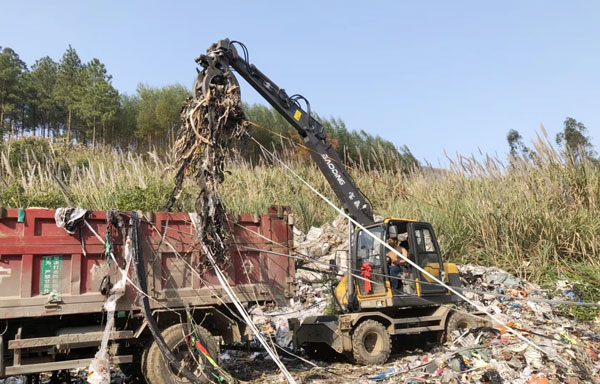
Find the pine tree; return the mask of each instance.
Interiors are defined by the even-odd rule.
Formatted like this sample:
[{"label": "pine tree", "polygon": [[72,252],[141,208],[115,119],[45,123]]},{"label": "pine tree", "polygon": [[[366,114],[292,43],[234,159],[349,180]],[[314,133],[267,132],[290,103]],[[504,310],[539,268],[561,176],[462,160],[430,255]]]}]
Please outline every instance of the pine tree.
[{"label": "pine tree", "polygon": [[85,65],[81,71],[81,96],[75,105],[75,108],[87,126],[92,128],[92,145],[95,149],[97,141],[97,127],[100,122],[103,128],[103,133],[102,137],[104,138],[104,128],[107,122],[115,117],[119,106],[119,98],[118,93],[111,83],[112,76],[108,74],[105,65],[97,59],[94,59]]},{"label": "pine tree", "polygon": [[78,102],[80,102],[82,93],[82,81],[81,74],[83,67],[80,59],[75,50],[69,45],[59,64],[55,87],[53,92],[55,100],[61,103],[62,107],[67,111],[66,131],[66,140],[70,143],[73,117],[74,110]]},{"label": "pine tree", "polygon": [[169,140],[173,143],[175,136],[175,127],[178,123],[182,106],[185,100],[190,94],[189,90],[180,85],[167,86],[162,88],[153,88],[143,84],[138,85],[138,96],[139,100],[136,118],[137,124],[135,135],[140,138],[147,138],[148,142],[148,148],[157,147],[166,148]]},{"label": "pine tree", "polygon": [[36,122],[40,127],[42,136],[47,137],[58,133],[59,123],[60,119],[64,118],[64,111],[60,106],[53,94],[56,83],[58,68],[58,64],[47,56],[39,59],[35,62],[29,75],[29,79],[34,92],[34,97],[31,101],[37,117]]},{"label": "pine tree", "polygon": [[19,120],[18,115],[18,107],[24,104],[24,94],[23,90],[25,78],[25,74],[27,71],[27,65],[20,59],[18,54],[10,48],[5,47],[0,54],[0,135],[4,134],[6,119],[9,119],[12,125]]}]

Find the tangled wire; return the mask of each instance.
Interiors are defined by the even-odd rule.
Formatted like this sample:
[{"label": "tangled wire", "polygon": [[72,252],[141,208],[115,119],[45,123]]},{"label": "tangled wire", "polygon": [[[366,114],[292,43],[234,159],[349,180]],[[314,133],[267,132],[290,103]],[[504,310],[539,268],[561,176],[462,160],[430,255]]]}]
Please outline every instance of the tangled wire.
[{"label": "tangled wire", "polygon": [[197,213],[197,231],[201,240],[218,259],[222,259],[227,255],[229,232],[226,220],[226,210],[216,188],[224,181],[225,167],[225,158],[232,143],[244,134],[248,125],[242,106],[239,86],[223,85],[211,85],[208,93],[203,99],[193,98],[189,99],[184,106],[181,117],[182,123],[175,146],[176,163],[179,167],[175,179],[175,186],[165,208],[169,212],[181,194],[185,177],[192,174],[200,191],[195,205]]}]

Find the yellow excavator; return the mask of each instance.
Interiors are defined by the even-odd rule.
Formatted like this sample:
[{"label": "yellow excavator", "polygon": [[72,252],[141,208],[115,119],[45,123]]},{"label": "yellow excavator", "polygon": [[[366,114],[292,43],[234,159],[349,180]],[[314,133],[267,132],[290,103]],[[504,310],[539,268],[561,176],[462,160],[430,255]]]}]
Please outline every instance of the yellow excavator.
[{"label": "yellow excavator", "polygon": [[[242,43],[226,39],[216,43],[195,61],[201,66],[194,88],[195,97],[203,97],[208,94],[211,84],[226,85],[238,85],[234,70],[242,77],[294,127],[310,151],[311,156],[331,186],[347,214],[361,226],[349,231],[350,252],[345,275],[335,289],[335,297],[342,314],[310,317],[302,321],[290,320],[295,348],[302,348],[310,355],[334,351],[345,354],[359,364],[381,364],[388,360],[392,347],[392,336],[427,333],[436,337],[455,329],[474,327],[484,323],[472,317],[452,311],[445,304],[457,302],[461,299],[418,269],[408,265],[401,268],[393,268],[388,264],[387,249],[374,236],[383,241],[391,240],[403,244],[411,261],[447,285],[461,287],[460,275],[455,264],[444,262],[433,228],[429,223],[399,218],[387,218],[382,221],[375,221],[371,204],[358,188],[332,145],[328,140],[321,124],[311,113],[311,106],[307,99],[298,94],[290,96],[248,61],[248,50]],[[242,56],[237,53],[240,48]]]}]

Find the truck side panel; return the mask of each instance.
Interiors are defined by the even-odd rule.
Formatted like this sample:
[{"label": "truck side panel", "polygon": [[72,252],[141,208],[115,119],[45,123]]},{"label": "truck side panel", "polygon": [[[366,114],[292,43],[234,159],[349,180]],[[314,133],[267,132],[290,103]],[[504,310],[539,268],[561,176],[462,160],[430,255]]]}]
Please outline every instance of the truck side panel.
[{"label": "truck side panel", "polygon": [[[7,209],[4,217],[0,217],[0,320],[84,313],[100,313],[106,297],[98,291],[102,281],[107,275],[114,284],[121,277],[118,268],[104,256],[104,244],[84,225],[72,236],[56,226],[54,218],[55,210],[27,209],[24,222],[18,223],[19,209]],[[198,249],[193,225],[188,214],[174,213],[147,214],[152,223],[142,222],[142,246],[149,273],[149,294],[160,302],[151,301],[153,307],[193,305],[214,305],[230,301],[221,288],[212,269],[208,266]],[[247,215],[231,216],[232,241],[229,262],[221,266],[230,283],[243,302],[272,301],[275,297],[283,299],[292,295],[295,270],[293,260],[287,257],[245,250],[234,245],[277,251],[287,255],[293,236],[287,208],[273,206],[266,215]],[[103,240],[107,237],[106,212],[94,211],[86,221]],[[129,285],[126,295],[119,301],[117,310],[138,310],[134,302],[137,292]],[[113,230],[113,243],[119,266],[124,267],[122,255],[124,239]],[[268,238],[282,245],[272,245]]]}]

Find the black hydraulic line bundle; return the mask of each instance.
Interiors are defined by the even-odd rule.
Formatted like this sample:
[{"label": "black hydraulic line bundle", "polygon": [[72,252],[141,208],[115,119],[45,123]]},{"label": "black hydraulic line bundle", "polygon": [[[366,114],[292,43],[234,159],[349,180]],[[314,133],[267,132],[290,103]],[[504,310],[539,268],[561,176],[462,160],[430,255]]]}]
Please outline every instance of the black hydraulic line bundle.
[{"label": "black hydraulic line bundle", "polygon": [[139,287],[143,294],[141,298],[142,306],[142,312],[154,339],[162,354],[166,362],[174,369],[179,372],[187,379],[196,384],[202,384],[201,380],[186,368],[181,366],[181,362],[175,357],[164,340],[159,327],[152,314],[149,301],[146,270],[143,255],[140,234],[140,220],[137,213],[133,212],[131,216],[130,227],[130,236],[132,243],[132,254],[136,272]]}]

